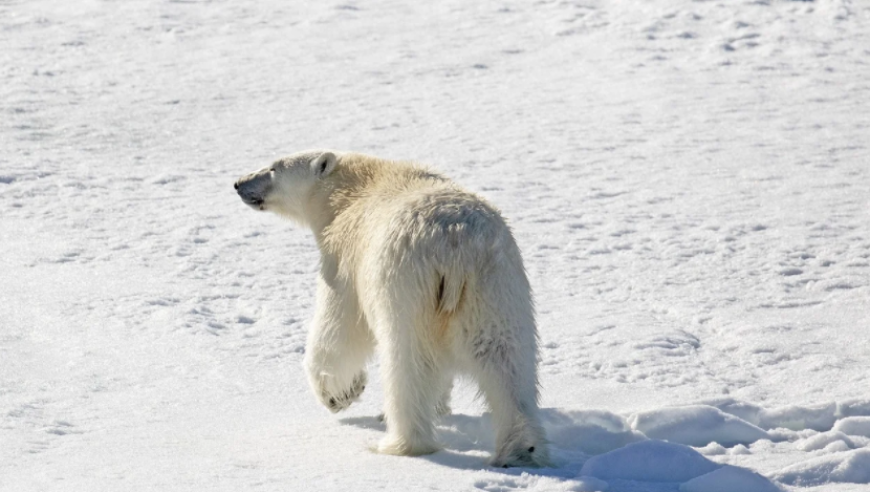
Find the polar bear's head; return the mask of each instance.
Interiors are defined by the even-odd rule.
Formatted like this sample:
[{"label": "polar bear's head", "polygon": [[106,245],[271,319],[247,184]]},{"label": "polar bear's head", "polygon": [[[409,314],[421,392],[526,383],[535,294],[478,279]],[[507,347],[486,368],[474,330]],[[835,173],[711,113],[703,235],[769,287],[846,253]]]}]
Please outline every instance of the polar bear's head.
[{"label": "polar bear's head", "polygon": [[335,169],[338,159],[335,152],[324,150],[300,152],[279,160],[267,167],[242,177],[235,183],[234,187],[244,203],[257,210],[267,210],[285,216],[302,223],[308,223],[306,207],[312,192],[318,181],[326,177]]}]

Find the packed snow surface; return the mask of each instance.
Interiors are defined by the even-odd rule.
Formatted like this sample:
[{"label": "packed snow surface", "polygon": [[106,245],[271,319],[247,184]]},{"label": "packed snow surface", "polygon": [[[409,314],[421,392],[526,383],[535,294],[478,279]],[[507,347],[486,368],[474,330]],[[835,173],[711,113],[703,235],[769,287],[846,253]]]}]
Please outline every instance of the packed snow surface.
[{"label": "packed snow surface", "polygon": [[[0,8],[0,491],[422,490],[671,492],[756,491],[866,492],[870,487],[870,219],[870,4],[862,1],[504,0],[417,2],[342,0],[317,2],[156,0],[3,0]],[[383,456],[369,451],[382,435],[380,383],[374,376],[360,402],[336,417],[317,405],[301,368],[319,255],[309,232],[243,205],[231,187],[236,178],[293,151],[322,146],[426,163],[496,204],[510,221],[535,292],[541,343],[542,419],[552,443],[553,468],[500,470],[486,466],[494,441],[488,416],[470,384],[457,385],[452,412],[437,427],[444,451],[418,458]]]}]

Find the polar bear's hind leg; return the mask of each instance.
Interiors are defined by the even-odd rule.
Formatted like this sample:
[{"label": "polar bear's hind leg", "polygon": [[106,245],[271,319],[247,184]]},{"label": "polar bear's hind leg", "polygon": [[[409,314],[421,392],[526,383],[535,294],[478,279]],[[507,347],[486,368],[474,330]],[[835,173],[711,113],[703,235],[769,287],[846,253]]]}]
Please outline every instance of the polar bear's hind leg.
[{"label": "polar bear's hind leg", "polygon": [[435,438],[434,423],[436,416],[436,407],[442,395],[444,372],[443,354],[439,351],[432,336],[435,317],[431,308],[420,301],[420,292],[409,276],[407,283],[399,280],[400,276],[386,283],[388,295],[377,301],[373,307],[374,328],[378,340],[385,400],[384,413],[388,434],[379,442],[378,451],[385,454],[406,455],[413,456],[431,453],[441,449]]},{"label": "polar bear's hind leg", "polygon": [[538,415],[538,390],[536,370],[537,340],[530,294],[524,273],[514,266],[520,263],[505,262],[489,277],[481,282],[478,301],[480,307],[475,330],[468,345],[474,376],[491,411],[496,437],[496,450],[490,464],[499,467],[520,466],[524,467],[547,466],[549,458],[546,437]]}]

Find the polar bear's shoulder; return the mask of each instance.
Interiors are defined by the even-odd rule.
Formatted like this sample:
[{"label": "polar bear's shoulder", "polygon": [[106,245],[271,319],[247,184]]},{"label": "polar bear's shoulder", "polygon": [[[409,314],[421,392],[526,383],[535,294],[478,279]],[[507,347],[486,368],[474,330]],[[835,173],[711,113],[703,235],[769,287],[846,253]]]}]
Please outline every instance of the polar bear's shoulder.
[{"label": "polar bear's shoulder", "polygon": [[461,190],[454,182],[442,175],[416,163],[381,159],[363,154],[343,154],[334,172],[330,175],[328,184],[331,204],[337,210],[344,209],[358,201],[366,201],[371,199],[384,200],[439,190]]}]

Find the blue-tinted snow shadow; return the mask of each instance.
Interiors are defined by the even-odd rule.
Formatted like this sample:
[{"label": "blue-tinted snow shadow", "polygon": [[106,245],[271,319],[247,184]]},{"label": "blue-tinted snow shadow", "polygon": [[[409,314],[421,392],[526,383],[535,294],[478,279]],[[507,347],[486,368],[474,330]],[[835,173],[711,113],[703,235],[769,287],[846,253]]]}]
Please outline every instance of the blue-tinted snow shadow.
[{"label": "blue-tinted snow shadow", "polygon": [[[478,470],[485,469],[510,475],[528,474],[565,480],[575,478],[585,462],[590,456],[607,452],[644,439],[643,435],[632,431],[621,416],[604,411],[567,411],[555,409],[541,409],[541,417],[550,445],[552,466],[547,468],[493,468],[488,463],[495,446],[492,424],[489,413],[479,416],[455,414],[442,417],[437,425],[437,437],[444,447],[442,451],[421,458],[432,462],[455,469]],[[382,432],[386,431],[385,423],[378,417],[352,417],[339,420],[343,424]]]}]

